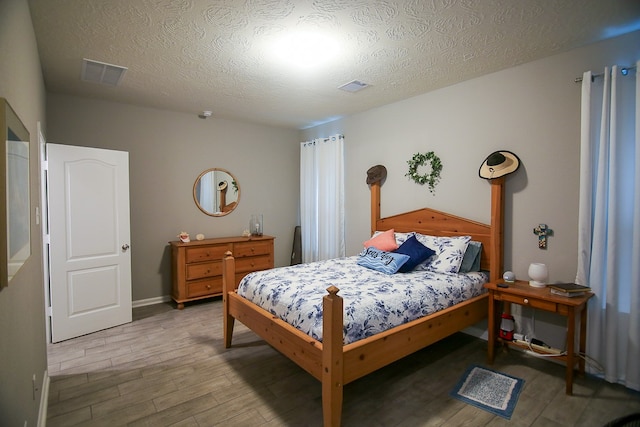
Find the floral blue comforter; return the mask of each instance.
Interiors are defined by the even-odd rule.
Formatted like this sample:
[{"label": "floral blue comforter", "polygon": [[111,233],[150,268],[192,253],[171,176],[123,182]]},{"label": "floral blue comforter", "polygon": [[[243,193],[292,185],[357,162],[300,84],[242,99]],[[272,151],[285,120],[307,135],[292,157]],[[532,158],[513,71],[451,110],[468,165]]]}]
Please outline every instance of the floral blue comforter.
[{"label": "floral blue comforter", "polygon": [[242,279],[238,289],[238,294],[256,304],[317,340],[322,341],[322,299],[327,293],[326,289],[332,284],[341,290],[338,294],[344,299],[344,344],[351,343],[454,305],[483,293],[483,285],[488,279],[484,272],[461,274],[447,274],[419,271],[389,275],[357,265],[357,256],[353,256],[250,273]]}]

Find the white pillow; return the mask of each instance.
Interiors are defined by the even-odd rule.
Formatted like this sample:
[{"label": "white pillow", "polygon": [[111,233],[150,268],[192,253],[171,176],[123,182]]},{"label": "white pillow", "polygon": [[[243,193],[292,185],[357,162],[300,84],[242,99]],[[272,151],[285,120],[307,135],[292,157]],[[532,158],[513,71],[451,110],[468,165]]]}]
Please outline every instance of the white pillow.
[{"label": "white pillow", "polygon": [[396,243],[400,246],[410,237],[417,233],[411,232],[406,233],[400,232],[396,232],[395,235]]},{"label": "white pillow", "polygon": [[426,246],[434,250],[436,254],[423,263],[417,266],[415,270],[421,269],[427,271],[439,273],[458,273],[468,245],[472,236],[444,237],[429,236],[415,233],[417,239]]}]

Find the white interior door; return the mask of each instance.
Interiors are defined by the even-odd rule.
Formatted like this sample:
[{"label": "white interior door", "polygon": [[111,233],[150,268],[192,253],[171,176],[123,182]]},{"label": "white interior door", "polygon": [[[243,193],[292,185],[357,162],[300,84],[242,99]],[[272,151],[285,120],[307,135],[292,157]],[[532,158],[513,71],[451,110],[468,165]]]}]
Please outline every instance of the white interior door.
[{"label": "white interior door", "polygon": [[129,198],[128,152],[47,143],[48,197],[49,230],[51,323],[52,341],[57,342],[129,322],[132,320]]}]

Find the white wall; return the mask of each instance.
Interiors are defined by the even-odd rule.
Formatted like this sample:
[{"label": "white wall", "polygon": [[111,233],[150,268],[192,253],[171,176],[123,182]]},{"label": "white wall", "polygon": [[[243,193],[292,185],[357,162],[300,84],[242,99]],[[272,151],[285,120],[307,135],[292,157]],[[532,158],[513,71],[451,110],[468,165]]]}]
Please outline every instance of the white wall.
[{"label": "white wall", "polygon": [[[549,266],[551,281],[574,281],[577,265],[577,227],[580,127],[580,85],[573,80],[589,69],[599,72],[608,64],[633,65],[640,56],[640,31],[624,36],[498,72],[303,131],[302,141],[336,132],[344,133],[346,151],[347,253],[356,254],[369,233],[369,190],[365,182],[367,168],[377,164],[385,165],[389,174],[382,188],[381,203],[382,216],[386,216],[427,206],[486,223],[490,223],[490,192],[488,182],[478,177],[479,166],[491,152],[502,149],[517,153],[523,165],[516,173],[506,178],[505,268],[513,270],[518,278],[528,280],[526,272],[530,262],[543,262]],[[443,163],[442,179],[434,196],[404,176],[408,169],[407,162],[415,152],[435,151]],[[544,222],[555,232],[549,239],[547,250],[539,250],[533,228]]]},{"label": "white wall", "polygon": [[[31,223],[31,255],[6,288],[0,290],[0,426],[35,426],[38,418],[47,363],[45,335],[44,294],[42,267],[41,230],[35,219],[35,210],[39,205],[39,172],[37,122],[45,123],[45,91],[33,28],[26,0],[1,0],[0,8],[0,97],[6,98],[30,133],[30,183]],[[35,376],[37,391],[33,389],[32,380]]]},{"label": "white wall", "polygon": [[[201,232],[207,237],[239,236],[248,226],[251,213],[264,214],[264,233],[275,236],[275,262],[276,266],[289,265],[294,227],[297,223],[299,180],[298,131],[218,119],[214,117],[204,120],[194,115],[50,93],[47,100],[48,141],[62,144],[77,145],[127,151],[130,157],[132,285],[133,300],[138,301],[170,295],[171,273],[169,241],[176,240],[179,232],[185,230],[193,236]],[[193,184],[201,172],[212,167],[224,168],[234,174],[240,185],[240,201],[234,212],[222,217],[207,216],[198,209],[193,200]]]}]

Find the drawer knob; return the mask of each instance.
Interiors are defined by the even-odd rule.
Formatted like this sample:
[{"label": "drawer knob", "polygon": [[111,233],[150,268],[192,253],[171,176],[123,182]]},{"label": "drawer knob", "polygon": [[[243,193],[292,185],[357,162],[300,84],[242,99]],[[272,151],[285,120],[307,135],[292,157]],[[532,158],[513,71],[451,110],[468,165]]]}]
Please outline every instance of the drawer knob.
[{"label": "drawer knob", "polygon": [[206,286],[208,290],[211,289],[211,285],[208,285]]},{"label": "drawer knob", "polygon": [[528,304],[529,302],[529,301],[526,297],[523,302],[525,303],[523,304]]}]

